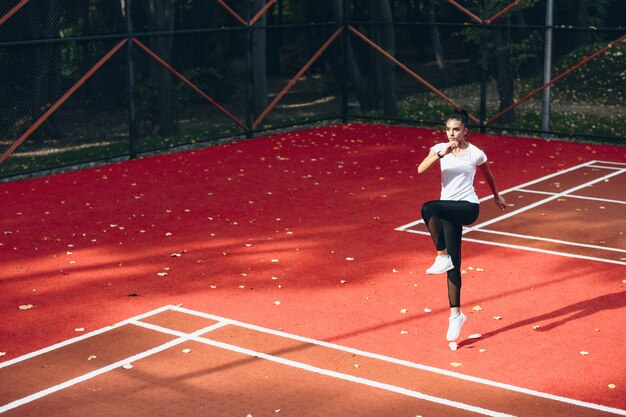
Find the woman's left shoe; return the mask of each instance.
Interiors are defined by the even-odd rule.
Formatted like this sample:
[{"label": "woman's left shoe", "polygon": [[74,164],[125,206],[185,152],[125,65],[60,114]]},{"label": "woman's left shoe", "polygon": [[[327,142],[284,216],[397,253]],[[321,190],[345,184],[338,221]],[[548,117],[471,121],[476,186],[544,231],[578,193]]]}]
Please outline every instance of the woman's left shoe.
[{"label": "woman's left shoe", "polygon": [[435,259],[433,265],[426,270],[426,274],[440,274],[448,271],[454,268],[454,266],[450,256],[448,255],[438,255]]},{"label": "woman's left shoe", "polygon": [[461,312],[459,312],[449,317],[449,327],[447,333],[447,341],[454,341],[459,337],[461,328],[466,320],[466,316]]}]

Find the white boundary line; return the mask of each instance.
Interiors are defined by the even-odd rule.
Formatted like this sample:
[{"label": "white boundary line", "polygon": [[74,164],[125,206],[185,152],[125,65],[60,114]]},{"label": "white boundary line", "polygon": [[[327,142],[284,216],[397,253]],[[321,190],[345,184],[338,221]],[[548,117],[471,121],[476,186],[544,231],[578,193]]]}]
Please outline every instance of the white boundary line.
[{"label": "white boundary line", "polygon": [[[626,204],[626,201],[620,200],[616,200],[601,198],[585,196],[573,194],[567,194],[566,197],[576,199],[590,200],[592,201],[605,202],[619,204]],[[556,193],[550,192],[541,191],[525,189],[519,189],[518,191],[520,192],[533,194],[552,195],[556,195]]]},{"label": "white boundary line", "polygon": [[67,340],[47,347],[13,359],[11,360],[0,363],[0,369],[14,364],[40,355],[57,349],[83,340],[129,324],[134,321],[139,320],[171,309],[171,306],[165,306],[151,311],[103,328]]},{"label": "white boundary line", "polygon": [[[148,350],[116,362],[85,374],[66,381],[60,384],[56,385],[14,401],[10,403],[0,406],[0,414],[59,391],[116,369],[132,362],[151,356],[192,339],[196,336],[207,332],[213,330],[226,324],[227,323],[217,323],[189,334],[182,336]],[[131,322],[126,324],[134,324],[131,319]],[[111,331],[111,328],[106,329]]]},{"label": "white boundary line", "polygon": [[[544,176],[505,190],[500,193],[501,195],[520,190],[526,187],[549,179],[575,170],[587,167],[598,161],[591,161],[586,163],[579,165],[560,171]],[[401,231],[406,231],[405,229],[416,225],[422,223],[424,223],[422,219],[420,219],[399,227],[394,230]],[[486,196],[478,200],[482,203],[492,198],[491,196]]]},{"label": "white boundary line", "polygon": [[[87,334],[14,359],[3,363],[3,366],[20,362],[85,339],[128,324],[135,325],[173,335],[177,338],[156,347],[83,375],[15,401],[0,407],[0,414],[30,402],[115,369],[131,362],[139,360],[185,342],[191,340],[230,350],[318,373],[355,382],[446,405],[502,417],[510,415],[495,412],[468,405],[431,396],[391,385],[339,373],[223,343],[200,337],[201,335],[229,324],[261,332],[350,353],[409,367],[512,391],[618,415],[626,416],[626,410],[618,409],[545,393],[457,373],[390,357],[287,333],[237,321],[210,314],[199,312],[178,306],[168,305]],[[166,311],[175,311],[217,321],[212,325],[188,334],[142,322],[139,320]]]},{"label": "white boundary line", "polygon": [[609,407],[545,393],[538,391],[519,387],[508,384],[496,382],[425,365],[415,363],[353,348],[346,347],[328,342],[321,341],[280,331],[270,329],[210,314],[199,312],[182,307],[173,307],[173,310],[202,317],[213,320],[223,321],[229,324],[274,335],[329,348],[400,365],[408,367],[427,371],[455,378],[499,388],[511,391],[574,405],[586,408],[612,413],[619,415],[626,416],[626,410]]},{"label": "white boundary line", "polygon": [[[511,415],[463,403],[429,395],[416,391],[389,384],[326,369],[284,358],[221,342],[197,336],[190,339],[200,343],[231,351],[249,356],[263,359],[280,364],[333,378],[360,384],[431,402],[442,405],[477,413],[488,416],[499,417],[515,417]],[[182,338],[187,336],[186,334],[146,323],[137,323],[143,327],[157,331],[178,336]]]},{"label": "white boundary line", "polygon": [[[522,250],[547,254],[565,257],[569,258],[589,260],[620,265],[626,265],[626,262],[622,261],[576,254],[545,249],[535,248],[528,246],[518,245],[484,240],[466,237],[462,237],[464,241],[500,247]],[[431,235],[427,232],[412,230],[405,230],[405,232],[427,236]],[[484,230],[479,230],[475,232],[480,232]]]},{"label": "white boundary line", "polygon": [[[589,197],[581,197],[570,194],[576,191],[626,172],[626,164],[616,163],[604,161],[606,163],[624,165],[625,168],[596,166],[595,164],[604,162],[594,160],[536,179],[501,192],[501,194],[504,194],[516,191],[521,192],[532,192],[549,195],[548,197],[503,215],[494,218],[473,226],[464,228],[463,231],[464,235],[473,231],[491,233],[497,233],[505,235],[505,232],[497,232],[481,228],[489,225],[562,197],[593,199]],[[590,167],[611,170],[614,172],[579,185],[558,193],[553,193],[527,190],[524,188],[557,176],[583,168],[588,168]],[[622,265],[626,265],[626,262],[608,259],[540,249],[518,245],[513,245],[464,237],[464,240],[490,245],[544,253],[567,257],[591,260]],[[396,228],[395,231],[400,231],[429,236],[429,233],[412,230],[408,228],[424,223],[423,219],[420,219]],[[540,240],[553,241],[548,239],[523,235],[516,235],[519,237],[536,240]],[[583,246],[575,242],[558,241],[558,243],[567,244],[574,246]],[[626,204],[626,202],[603,199],[595,199],[599,201],[614,202],[622,204]],[[479,200],[482,202],[491,199],[491,196],[486,196]],[[623,250],[614,248],[610,248],[606,250],[612,250],[622,252]],[[597,247],[604,249],[604,247]]]},{"label": "white boundary line", "polygon": [[482,229],[473,231],[479,233],[486,233],[514,237],[529,240],[543,241],[571,246],[589,248],[593,249],[626,253],[626,249],[616,248],[596,245],[586,244],[574,242],[542,237],[519,234],[488,229]]},{"label": "white boundary line", "polygon": [[468,233],[472,231],[508,218],[520,213],[527,211],[536,207],[564,196],[575,191],[579,190],[594,184],[626,172],[626,169],[622,169],[579,185],[538,201],[503,215],[465,229],[463,233]]}]

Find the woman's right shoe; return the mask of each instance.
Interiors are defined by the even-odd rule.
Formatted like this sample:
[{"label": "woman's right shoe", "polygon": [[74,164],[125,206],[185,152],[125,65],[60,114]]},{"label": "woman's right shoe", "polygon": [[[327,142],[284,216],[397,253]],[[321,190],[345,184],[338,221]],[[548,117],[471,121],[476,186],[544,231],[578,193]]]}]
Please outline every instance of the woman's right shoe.
[{"label": "woman's right shoe", "polygon": [[442,256],[437,256],[432,266],[427,269],[426,272],[428,274],[440,274],[448,271],[454,268],[453,263],[449,255],[444,255]]},{"label": "woman's right shoe", "polygon": [[461,312],[459,312],[449,317],[449,327],[447,333],[447,341],[454,341],[459,337],[461,328],[466,320],[466,316]]}]

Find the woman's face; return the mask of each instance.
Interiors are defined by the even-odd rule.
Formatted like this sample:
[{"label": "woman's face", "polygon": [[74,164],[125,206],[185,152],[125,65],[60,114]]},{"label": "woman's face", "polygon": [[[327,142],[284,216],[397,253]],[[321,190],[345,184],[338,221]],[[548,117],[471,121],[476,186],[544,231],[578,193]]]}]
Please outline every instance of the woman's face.
[{"label": "woman's face", "polygon": [[445,126],[446,134],[449,141],[454,141],[461,142],[465,141],[468,129],[464,125],[461,120],[455,119],[448,119]]}]

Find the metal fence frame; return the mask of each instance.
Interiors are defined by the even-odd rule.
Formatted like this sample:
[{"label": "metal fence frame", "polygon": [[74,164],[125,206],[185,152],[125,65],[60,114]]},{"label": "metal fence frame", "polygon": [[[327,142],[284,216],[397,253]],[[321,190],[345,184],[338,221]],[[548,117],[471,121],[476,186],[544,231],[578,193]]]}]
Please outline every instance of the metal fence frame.
[{"label": "metal fence frame", "polygon": [[[132,121],[135,116],[135,104],[133,96],[133,48],[143,51],[198,94],[211,105],[216,107],[241,128],[241,132],[226,136],[203,138],[202,142],[212,142],[229,138],[251,137],[271,129],[259,129],[259,124],[329,46],[340,39],[344,40],[349,36],[364,42],[452,107],[459,107],[456,102],[431,85],[427,81],[354,27],[380,25],[380,22],[358,22],[347,19],[346,1],[343,5],[343,21],[281,25],[259,25],[258,21],[277,1],[270,0],[257,12],[247,9],[246,18],[240,16],[222,0],[215,0],[232,16],[239,26],[232,28],[211,28],[188,30],[175,30],[171,32],[134,32],[130,12],[126,13],[127,33],[51,40],[0,42],[0,46],[23,46],[48,43],[111,39],[119,40],[115,46],[106,54],[27,129],[0,157],[0,165],[90,77],[110,58],[126,47],[127,53],[128,87],[128,118]],[[551,0],[547,0],[546,25],[499,25],[497,20],[517,5],[521,0],[516,0],[492,16],[477,16],[453,0],[444,0],[456,7],[469,18],[470,22],[452,25],[478,27],[481,31],[481,56],[480,111],[478,115],[470,115],[470,119],[481,132],[497,132],[503,130],[552,137],[581,137],[588,140],[607,140],[619,144],[624,144],[624,137],[590,135],[581,133],[551,131],[549,127],[550,107],[550,87],[615,45],[626,40],[625,28],[593,28],[595,32],[615,33],[614,40],[556,76],[552,76],[551,55],[551,37],[554,30],[589,30],[588,27],[561,27],[552,25]],[[246,106],[245,120],[240,120],[219,103],[195,85],[175,68],[137,39],[138,35],[167,35],[230,30],[245,30],[246,88]],[[337,28],[333,33],[271,102],[264,112],[255,118],[251,109],[251,77],[252,31],[259,27],[273,28],[301,26],[309,28],[312,24],[329,25]],[[528,93],[512,105],[488,118],[486,106],[486,94],[488,79],[487,30],[498,27],[543,30],[545,34],[544,84]],[[504,128],[491,125],[500,116],[538,93],[543,93],[543,116],[541,129],[508,127]],[[422,120],[366,116],[351,114],[348,107],[348,88],[346,80],[346,48],[342,48],[344,70],[341,84],[342,112],[333,117],[324,119],[311,119],[301,123],[292,123],[281,126],[274,126],[271,130],[293,128],[301,124],[315,124],[323,121],[382,120],[400,123],[428,125],[441,124],[439,120]],[[117,157],[138,157],[133,123],[129,123],[128,142],[128,152]],[[7,24],[12,16],[20,11],[31,0],[22,0],[0,19],[0,26]],[[423,25],[423,22],[394,22],[394,25]],[[490,0],[482,0],[484,11]],[[131,0],[127,0],[126,7],[129,12]],[[40,170],[36,167],[32,172]]]}]

